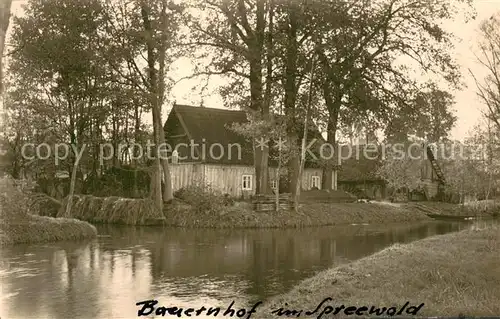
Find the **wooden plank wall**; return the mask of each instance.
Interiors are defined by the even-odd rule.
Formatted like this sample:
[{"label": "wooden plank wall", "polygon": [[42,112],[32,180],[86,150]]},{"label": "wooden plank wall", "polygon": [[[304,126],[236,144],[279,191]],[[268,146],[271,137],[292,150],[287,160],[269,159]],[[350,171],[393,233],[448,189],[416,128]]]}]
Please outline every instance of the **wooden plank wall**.
[{"label": "wooden plank wall", "polygon": [[173,192],[183,187],[194,184],[198,182],[203,182],[204,175],[203,172],[203,168],[204,164],[198,163],[180,163],[176,164],[172,164],[170,165],[172,184]]},{"label": "wooden plank wall", "polygon": [[437,181],[433,181],[429,179],[426,179],[421,182],[425,185],[424,186],[425,190],[428,197],[428,199],[430,199],[438,194],[438,187],[439,183]]},{"label": "wooden plank wall", "polygon": [[[209,184],[214,188],[219,190],[224,193],[234,197],[247,197],[255,194],[256,179],[254,167],[250,166],[234,165],[223,165],[195,163],[170,164],[173,190],[175,191],[181,188],[195,183],[199,181],[203,181]],[[322,169],[316,169],[308,168],[304,170],[302,180],[302,187],[307,190],[311,188],[312,176],[320,176],[320,184],[322,177]],[[242,175],[253,175],[252,191],[242,191]],[[275,179],[277,168],[270,168],[270,179]]]},{"label": "wooden plank wall", "polygon": [[311,187],[312,181],[312,176],[318,176],[320,177],[319,186],[321,190],[321,188],[323,176],[322,175],[322,169],[318,169],[308,168],[304,170],[302,178],[302,189],[306,190],[310,190],[312,186]]},{"label": "wooden plank wall", "polygon": [[[310,168],[306,168],[303,173],[302,178],[301,185],[303,189],[308,190],[311,188],[312,178],[312,176],[319,176],[320,178],[320,187],[323,179],[322,173],[322,169]],[[270,168],[269,170],[270,180],[272,180],[276,178],[277,173],[277,169],[275,168]],[[286,172],[282,171],[281,170],[281,174],[286,174]]]},{"label": "wooden plank wall", "polygon": [[[226,193],[234,197],[249,196],[255,194],[255,190],[256,180],[254,167],[250,166],[236,165],[228,165],[206,164],[204,168],[206,181],[213,187],[218,189],[224,193]],[[242,191],[242,175],[253,175],[252,187],[252,191]]]}]

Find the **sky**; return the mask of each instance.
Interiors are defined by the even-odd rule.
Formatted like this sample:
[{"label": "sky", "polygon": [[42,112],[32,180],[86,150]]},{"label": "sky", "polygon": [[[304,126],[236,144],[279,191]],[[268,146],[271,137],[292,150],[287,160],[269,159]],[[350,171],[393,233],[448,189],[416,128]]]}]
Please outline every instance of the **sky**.
[{"label": "sky", "polygon": [[452,29],[457,31],[454,33],[462,39],[456,46],[455,51],[457,60],[461,66],[467,88],[455,94],[456,103],[455,107],[458,118],[456,126],[451,132],[452,136],[458,139],[464,138],[472,127],[481,122],[481,110],[484,110],[484,106],[477,96],[477,91],[475,82],[468,70],[470,69],[477,79],[482,79],[488,74],[483,67],[476,60],[475,54],[479,54],[477,48],[477,41],[479,37],[479,26],[482,21],[489,18],[495,13],[500,11],[500,0],[475,0],[475,5],[477,13],[476,20],[467,23],[456,23],[452,24]]},{"label": "sky", "polygon": [[[475,0],[475,6],[477,13],[476,19],[469,22],[457,21],[450,23],[446,26],[459,38],[455,44],[454,53],[464,75],[464,81],[467,87],[455,93],[455,113],[458,118],[455,128],[450,132],[452,138],[462,140],[473,127],[481,121],[481,111],[484,107],[476,94],[476,86],[472,77],[468,72],[469,68],[479,80],[486,75],[485,70],[478,64],[475,58],[477,40],[479,36],[479,23],[488,18],[493,14],[500,11],[500,0]],[[210,80],[207,90],[202,96],[197,86],[199,86],[201,80],[193,79],[181,81],[173,87],[168,99],[169,103],[163,107],[163,118],[165,120],[174,101],[179,104],[198,105],[202,103],[207,107],[223,108],[223,102],[216,90],[222,84],[221,79],[214,77]],[[180,79],[191,74],[192,70],[192,65],[188,59],[181,59],[173,63],[170,76],[174,79]],[[27,2],[24,0],[14,0],[12,11],[14,15],[22,14],[21,5]]]}]

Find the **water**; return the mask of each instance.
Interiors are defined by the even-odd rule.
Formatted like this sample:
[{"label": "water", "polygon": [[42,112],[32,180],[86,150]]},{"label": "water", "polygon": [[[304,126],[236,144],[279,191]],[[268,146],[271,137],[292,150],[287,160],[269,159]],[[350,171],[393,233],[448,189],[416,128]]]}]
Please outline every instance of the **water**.
[{"label": "water", "polygon": [[149,299],[158,299],[163,306],[182,306],[186,307],[217,306],[226,307],[234,299],[237,310],[259,300],[287,291],[299,282],[321,270],[369,255],[397,242],[407,242],[438,234],[462,230],[472,224],[432,222],[422,224],[388,225],[380,226],[362,225],[339,227],[326,227],[297,230],[192,230],[111,226],[97,227],[101,236],[95,240],[76,243],[61,243],[18,246],[3,248],[0,254],[0,318],[5,319],[28,318],[137,318],[136,302]]}]

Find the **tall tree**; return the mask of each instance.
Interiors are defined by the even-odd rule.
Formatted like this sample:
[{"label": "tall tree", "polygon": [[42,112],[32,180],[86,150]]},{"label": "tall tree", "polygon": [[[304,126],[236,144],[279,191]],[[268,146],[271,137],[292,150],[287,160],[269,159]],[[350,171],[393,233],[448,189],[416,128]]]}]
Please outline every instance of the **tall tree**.
[{"label": "tall tree", "polygon": [[402,142],[407,141],[409,136],[412,135],[425,140],[430,143],[438,142],[448,137],[450,131],[456,123],[457,118],[452,109],[455,102],[453,96],[448,92],[438,88],[436,84],[432,82],[426,82],[415,95],[413,99],[408,101],[408,105],[395,111],[384,131],[388,140]]},{"label": "tall tree", "polygon": [[[48,0],[42,2],[30,1],[25,9],[25,15],[14,19],[14,25],[12,35],[12,44],[15,52],[10,62],[9,71],[17,76],[12,76],[14,91],[26,90],[24,96],[29,102],[25,106],[35,113],[44,117],[52,126],[38,129],[49,129],[55,137],[71,146],[71,161],[65,163],[71,173],[70,196],[74,193],[78,168],[86,143],[93,118],[102,112],[102,93],[107,90],[105,83],[105,69],[100,68],[100,61],[95,43],[99,38],[102,31],[102,7],[97,0],[81,2]],[[68,201],[69,210],[72,201]]]},{"label": "tall tree", "polygon": [[480,80],[471,72],[476,82],[479,97],[487,107],[487,116],[495,125],[500,132],[500,44],[500,14],[493,14],[488,20],[482,22],[480,28],[482,36],[479,41],[479,53],[476,58],[479,63],[484,67],[487,73],[484,79]]},{"label": "tall tree", "polygon": [[[316,53],[314,39],[321,23],[314,13],[316,3],[291,1],[289,2],[281,2],[277,9],[276,30],[280,33],[276,35],[276,50],[280,53],[277,63],[277,76],[280,80],[283,108],[285,119],[287,141],[289,149],[287,168],[288,178],[290,189],[295,202],[297,202],[301,186],[301,150],[303,137],[309,132],[303,131],[310,125],[315,125],[312,105],[316,104],[316,91],[311,84],[314,64],[311,63]],[[308,121],[304,128],[304,117]]]},{"label": "tall tree", "polygon": [[[152,114],[154,145],[154,149],[151,153],[154,157],[151,195],[160,209],[163,207],[163,202],[169,202],[173,197],[170,172],[166,154],[162,149],[165,145],[165,137],[162,127],[161,110],[168,87],[167,82],[167,74],[169,67],[176,55],[174,51],[180,27],[180,18],[183,7],[167,0],[157,1],[139,0],[130,2],[123,1],[107,4],[107,32],[112,38],[108,44],[108,62],[118,58],[117,62],[112,64],[113,69],[119,74],[125,84],[135,88],[145,97]],[[162,195],[161,188],[161,169],[163,172],[165,187]],[[140,68],[142,64],[148,65],[145,69]]]},{"label": "tall tree", "polygon": [[3,90],[3,86],[2,82],[3,74],[3,54],[5,46],[5,42],[8,28],[10,19],[10,15],[12,0],[0,0],[0,52],[1,56],[0,57],[0,95]]},{"label": "tall tree", "polygon": [[[272,83],[270,61],[272,55],[268,54],[272,49],[272,25],[274,11],[272,1],[262,0],[247,1],[239,0],[233,2],[225,0],[204,1],[200,0],[194,6],[198,13],[203,12],[209,12],[213,14],[200,16],[199,14],[188,16],[187,22],[191,31],[190,45],[201,46],[206,50],[213,50],[217,53],[211,57],[208,71],[197,71],[197,74],[220,74],[236,76],[238,81],[245,80],[243,86],[249,88],[250,95],[248,100],[243,100],[240,106],[249,113],[254,131],[251,135],[254,142],[254,163],[257,183],[256,188],[257,194],[270,192],[268,167],[269,147],[260,147],[256,140],[268,138],[270,129],[271,87]],[[266,89],[264,89],[263,75],[267,71]],[[233,93],[236,86],[232,85]],[[201,55],[207,55],[205,50]],[[267,58],[267,68],[264,62]]]},{"label": "tall tree", "polygon": [[[336,132],[341,123],[349,125],[354,121],[364,121],[366,126],[370,125],[385,126],[398,109],[408,107],[415,94],[416,81],[409,76],[410,70],[416,68],[442,77],[454,85],[458,83],[459,73],[450,51],[452,35],[444,30],[438,22],[454,17],[458,7],[472,2],[464,1],[451,3],[447,1],[405,0],[389,0],[387,1],[334,1],[318,4],[317,16],[322,19],[323,32],[317,38],[319,49],[321,78],[320,85],[328,114],[327,127],[327,139],[330,144],[336,145]],[[325,180],[329,188],[331,175],[328,171]],[[333,6],[336,10],[326,10]]]}]

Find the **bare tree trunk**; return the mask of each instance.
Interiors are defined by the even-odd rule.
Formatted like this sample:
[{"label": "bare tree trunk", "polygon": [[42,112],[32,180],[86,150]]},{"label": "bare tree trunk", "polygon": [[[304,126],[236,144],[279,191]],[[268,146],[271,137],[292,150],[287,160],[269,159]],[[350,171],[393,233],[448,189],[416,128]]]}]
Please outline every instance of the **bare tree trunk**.
[{"label": "bare tree trunk", "polygon": [[[253,49],[252,59],[250,62],[250,75],[251,107],[252,111],[259,113],[261,119],[265,121],[269,119],[269,111],[266,112],[262,97],[263,86],[262,83],[262,63],[261,58],[262,52],[262,48]],[[254,162],[256,177],[256,194],[263,194],[267,193],[267,182],[265,182],[267,178],[267,165],[269,152],[268,147],[261,147],[254,143]],[[265,135],[260,137],[265,138]]]},{"label": "bare tree trunk", "polygon": [[[154,201],[157,208],[161,211],[163,210],[163,206],[161,188],[160,162],[159,157],[155,155],[155,159],[153,164],[151,168],[150,174],[151,178],[150,182],[150,198]],[[158,152],[154,146],[155,152],[156,153]]]},{"label": "bare tree trunk", "polygon": [[12,0],[0,0],[0,95],[3,91],[3,66],[4,68],[3,59],[3,53],[4,51],[7,32],[10,20],[10,15]]},{"label": "bare tree trunk", "polygon": [[66,208],[66,212],[65,217],[70,217],[72,207],[74,191],[75,191],[76,180],[78,167],[81,156],[76,155],[75,153],[75,161],[72,170],[70,185],[70,187],[68,197],[68,202]]},{"label": "bare tree trunk", "polygon": [[341,104],[339,97],[333,98],[330,93],[331,89],[328,82],[324,80],[323,87],[323,94],[328,111],[327,138],[327,144],[334,146],[332,159],[327,162],[324,169],[323,180],[323,189],[328,190],[333,189],[333,170],[332,160],[340,158],[336,152],[340,152],[340,150],[337,146],[336,139],[336,133],[338,124],[338,120],[339,112]]},{"label": "bare tree trunk", "polygon": [[[272,87],[273,81],[272,77],[273,73],[273,65],[272,61],[273,55],[273,38],[274,26],[273,22],[274,12],[274,4],[273,0],[269,0],[268,17],[269,22],[266,43],[267,54],[266,55],[266,84],[264,100],[262,113],[264,121],[269,124],[270,120],[270,108],[272,97]],[[272,191],[272,187],[270,187],[269,172],[269,149],[267,148],[262,158],[263,177],[262,180],[263,184],[266,184],[264,190],[268,190],[270,194]],[[279,211],[279,176],[281,156],[281,143],[279,146],[279,155],[277,172],[276,174],[277,184],[275,192],[276,196],[276,211]]]},{"label": "bare tree trunk", "polygon": [[309,117],[309,111],[312,103],[313,87],[313,82],[315,63],[315,55],[313,55],[311,63],[310,81],[308,101],[306,107],[306,111],[304,123],[304,131],[302,141],[301,150],[301,154],[299,170],[296,183],[296,190],[294,200],[294,207],[295,211],[298,211],[300,193],[302,176],[304,168],[305,162],[306,148],[308,127]]},{"label": "bare tree trunk", "polygon": [[278,147],[278,163],[276,173],[276,189],[275,193],[276,195],[275,199],[276,205],[276,211],[277,213],[280,209],[279,204],[280,186],[281,168],[282,153],[281,146],[281,135],[280,138],[280,144]]},{"label": "bare tree trunk", "polygon": [[296,109],[297,85],[298,33],[298,26],[299,24],[297,10],[297,6],[294,2],[290,2],[287,9],[287,24],[285,32],[286,34],[286,51],[284,57],[284,67],[285,71],[284,82],[284,100],[285,114],[287,118],[287,140],[290,144],[291,152],[288,162],[288,175],[289,187],[295,202],[297,186],[298,175],[300,168],[299,137],[297,131],[297,114]]},{"label": "bare tree trunk", "polygon": [[151,195],[159,211],[163,211],[163,205],[161,189],[160,164],[160,153],[159,155],[160,139],[162,132],[161,125],[158,125],[161,120],[161,113],[158,96],[159,97],[158,83],[155,65],[155,57],[153,37],[153,32],[149,14],[150,14],[148,5],[144,2],[141,5],[141,14],[142,16],[144,29],[147,35],[147,44],[147,58],[150,89],[149,91],[150,95],[149,97],[152,109],[153,126],[154,136],[154,150],[153,154],[154,158],[154,162],[152,176]]},{"label": "bare tree trunk", "polygon": [[[139,166],[139,149],[136,147],[134,147],[133,152],[133,156],[134,160],[133,161],[134,175],[133,196],[136,198],[140,197],[139,196],[138,183],[138,177],[137,170]],[[135,143],[139,143],[140,127],[139,107],[137,103],[136,102],[134,109],[134,137]]]},{"label": "bare tree trunk", "polygon": [[[159,113],[157,116],[157,126],[160,131],[159,138],[159,142],[164,148],[165,142],[165,134],[163,128],[161,109],[164,102],[165,92],[165,74],[166,52],[166,37],[165,33],[167,32],[166,27],[166,1],[162,2],[161,22],[162,34],[159,52],[159,78],[157,79],[158,83],[158,105]],[[173,198],[173,194],[170,170],[166,154],[163,154],[160,158],[160,163],[162,168],[164,180],[163,202],[170,202]]]}]

